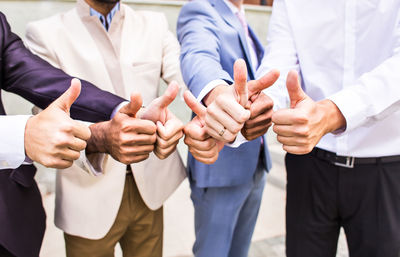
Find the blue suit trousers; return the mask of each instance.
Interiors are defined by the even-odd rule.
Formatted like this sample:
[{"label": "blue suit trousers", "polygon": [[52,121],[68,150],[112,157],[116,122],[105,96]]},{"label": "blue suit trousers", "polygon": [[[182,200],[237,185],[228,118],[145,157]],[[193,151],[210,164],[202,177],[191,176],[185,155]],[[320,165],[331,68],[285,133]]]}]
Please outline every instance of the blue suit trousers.
[{"label": "blue suit trousers", "polygon": [[193,252],[196,257],[246,257],[248,253],[260,206],[266,178],[266,172],[261,158],[256,171],[250,180],[240,185],[225,187],[198,188],[194,183],[190,183],[192,191],[191,196],[195,210],[195,228],[196,240],[193,248]]}]

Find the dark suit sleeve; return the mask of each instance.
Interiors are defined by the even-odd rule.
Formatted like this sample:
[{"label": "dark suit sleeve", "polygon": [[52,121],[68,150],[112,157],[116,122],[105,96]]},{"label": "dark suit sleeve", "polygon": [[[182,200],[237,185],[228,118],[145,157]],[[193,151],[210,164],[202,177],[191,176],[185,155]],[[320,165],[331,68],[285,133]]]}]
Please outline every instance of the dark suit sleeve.
[{"label": "dark suit sleeve", "polygon": [[[15,93],[26,99],[42,109],[46,107],[68,89],[72,78],[60,70],[55,68],[29,51],[24,45],[22,41],[16,34],[12,33],[5,16],[0,11],[1,63],[1,85],[4,90]],[[71,118],[93,122],[109,120],[112,112],[117,105],[125,100],[108,92],[101,90],[88,82],[82,80],[82,89],[80,95],[71,108]]]}]

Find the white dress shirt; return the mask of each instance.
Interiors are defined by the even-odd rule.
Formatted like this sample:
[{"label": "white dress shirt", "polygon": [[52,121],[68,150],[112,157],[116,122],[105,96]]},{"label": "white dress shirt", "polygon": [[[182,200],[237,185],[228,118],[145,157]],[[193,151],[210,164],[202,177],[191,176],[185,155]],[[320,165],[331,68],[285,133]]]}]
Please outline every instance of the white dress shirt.
[{"label": "white dress shirt", "polygon": [[400,155],[400,1],[384,0],[359,1],[355,0],[319,1],[302,0],[275,0],[269,29],[268,42],[265,56],[257,75],[259,77],[273,68],[279,68],[282,73],[280,80],[267,91],[279,108],[287,107],[289,102],[285,82],[287,72],[291,69],[300,70],[302,86],[306,93],[314,100],[330,99],[336,104],[346,119],[347,125],[345,131],[335,135],[331,133],[324,136],[317,146],[323,149],[334,152],[339,155],[359,157],[374,157],[396,155]]},{"label": "white dress shirt", "polygon": [[29,115],[21,115],[11,116],[1,115],[0,118],[0,169],[13,169],[17,168],[24,163],[25,159],[26,159],[24,143],[25,128],[27,121],[31,116]]}]

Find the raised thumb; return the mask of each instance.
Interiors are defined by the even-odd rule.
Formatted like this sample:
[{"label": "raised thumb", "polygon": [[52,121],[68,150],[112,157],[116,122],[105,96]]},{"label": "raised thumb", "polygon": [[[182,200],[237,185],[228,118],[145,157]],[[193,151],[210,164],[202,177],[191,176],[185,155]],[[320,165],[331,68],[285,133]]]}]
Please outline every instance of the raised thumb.
[{"label": "raised thumb", "polygon": [[159,106],[161,108],[166,108],[173,102],[177,95],[179,91],[179,86],[177,82],[173,81],[168,85],[168,86],[164,94],[160,97]]},{"label": "raised thumb", "polygon": [[118,111],[121,113],[123,113],[129,116],[134,117],[135,117],[137,113],[140,109],[142,106],[142,98],[140,94],[138,93],[132,93],[130,98],[130,102],[124,106]]},{"label": "raised thumb", "polygon": [[295,108],[297,104],[298,103],[305,99],[307,96],[302,89],[300,83],[299,84],[298,73],[295,71],[290,71],[288,74],[286,83],[287,85],[288,94],[289,94],[291,108]]},{"label": "raised thumb", "polygon": [[189,90],[186,90],[184,93],[184,98],[185,102],[192,111],[203,120],[204,120],[206,113],[206,107],[204,106],[200,103],[197,100]]},{"label": "raised thumb", "polygon": [[248,99],[247,77],[247,69],[246,62],[242,59],[238,59],[234,64],[234,85],[235,91],[239,100],[239,105],[240,103],[243,107],[246,106]]},{"label": "raised thumb", "polygon": [[74,78],[71,82],[71,85],[68,90],[63,93],[59,98],[54,101],[52,105],[55,106],[60,109],[67,113],[69,113],[70,109],[72,105],[76,100],[79,96],[81,91],[81,83],[79,79]]}]

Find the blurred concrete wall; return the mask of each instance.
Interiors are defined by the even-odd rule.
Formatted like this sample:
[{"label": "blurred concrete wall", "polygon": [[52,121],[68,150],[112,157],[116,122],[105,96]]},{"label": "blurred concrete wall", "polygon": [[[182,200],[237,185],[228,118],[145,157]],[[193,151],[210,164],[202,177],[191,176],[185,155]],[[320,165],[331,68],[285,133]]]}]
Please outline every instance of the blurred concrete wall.
[{"label": "blurred concrete wall", "polygon": [[[6,1],[0,0],[0,10],[6,15],[8,20],[11,25],[12,30],[23,38],[25,33],[25,29],[28,22],[48,17],[57,13],[66,11],[74,7],[76,0],[25,0],[21,1],[11,0]],[[171,31],[176,32],[176,24],[180,9],[187,1],[151,0],[121,0],[126,4],[135,9],[142,9],[163,12],[167,17]],[[248,5],[246,8],[246,14],[248,21],[264,44],[265,44],[269,18],[271,13],[271,7],[254,6]],[[32,107],[30,103],[18,96],[2,91],[4,103],[7,113],[11,115],[20,114],[30,114]],[[38,164],[39,170],[37,178],[42,186],[44,191],[54,191],[54,172],[49,172]],[[172,107],[172,111],[185,122],[190,118],[190,112],[181,101],[175,101]],[[183,143],[178,146],[184,160],[187,152]],[[165,87],[162,82],[160,87]]]}]

